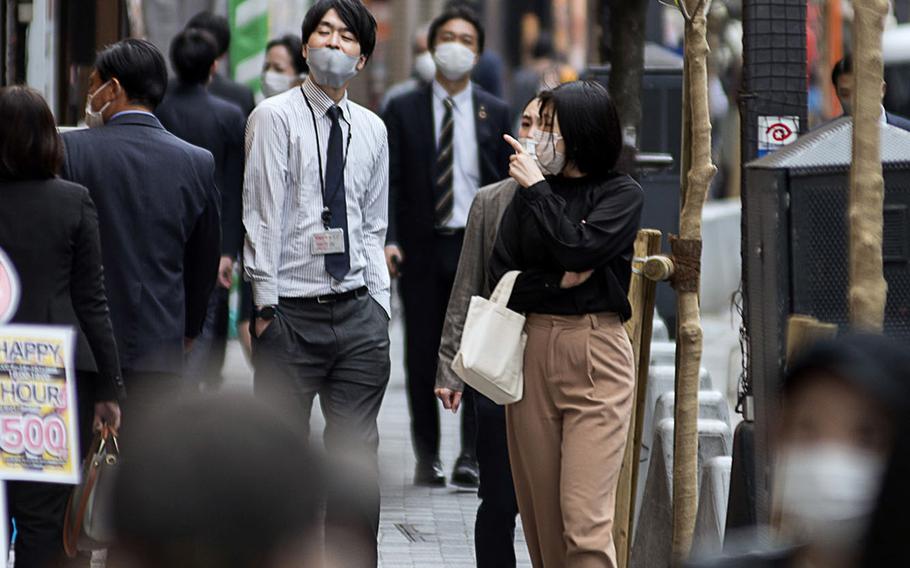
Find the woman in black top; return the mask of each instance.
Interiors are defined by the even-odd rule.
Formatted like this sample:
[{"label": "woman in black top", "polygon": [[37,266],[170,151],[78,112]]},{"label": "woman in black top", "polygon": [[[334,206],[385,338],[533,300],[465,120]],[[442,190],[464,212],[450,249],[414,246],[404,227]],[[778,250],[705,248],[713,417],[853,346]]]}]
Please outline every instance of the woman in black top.
[{"label": "woman in black top", "polygon": [[631,316],[628,295],[634,241],[639,227],[643,195],[635,180],[613,171],[622,147],[618,115],[604,87],[592,82],[572,82],[559,87],[541,99],[541,128],[535,133],[536,147],[534,157],[508,137],[516,152],[511,159],[510,174],[521,186],[505,213],[490,263],[491,281],[496,283],[507,271],[520,270],[509,305],[514,310],[526,312],[528,340],[524,362],[525,398],[507,408],[509,447],[519,506],[534,567],[616,566],[612,530],[615,493],[628,431],[634,385],[634,367],[631,345],[622,323]]},{"label": "woman in black top", "polygon": [[[98,427],[103,421],[115,429],[120,425],[119,400],[122,394],[118,353],[112,329],[104,284],[97,214],[87,188],[56,178],[63,159],[63,146],[56,129],[53,116],[39,93],[26,87],[0,88],[0,186],[0,247],[6,252],[21,280],[21,299],[11,323],[73,326],[77,332],[76,377],[83,449],[93,421]],[[61,566],[65,559],[62,546],[63,511],[73,486],[32,482],[8,482],[9,515],[15,519],[18,534],[15,546],[17,568]]]}]

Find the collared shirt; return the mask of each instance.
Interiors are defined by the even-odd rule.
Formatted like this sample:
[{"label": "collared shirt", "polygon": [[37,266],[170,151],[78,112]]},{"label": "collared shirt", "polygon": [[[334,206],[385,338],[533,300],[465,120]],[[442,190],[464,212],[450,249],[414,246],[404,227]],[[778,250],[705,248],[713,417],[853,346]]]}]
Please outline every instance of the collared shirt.
[{"label": "collared shirt", "polygon": [[[343,114],[341,125],[346,162],[344,173],[349,240],[350,270],[342,282],[336,281],[326,272],[324,256],[310,254],[312,235],[325,230],[322,219],[323,201],[319,162],[325,175],[331,121],[326,113],[335,103],[309,79],[302,86],[265,100],[250,115],[246,135],[246,165],[243,196],[243,222],[247,233],[244,250],[245,275],[252,282],[255,305],[277,305],[279,297],[299,298],[341,293],[366,286],[374,299],[390,314],[389,277],[383,252],[388,216],[388,145],[385,125],[376,115],[344,97],[338,104]],[[312,114],[304,96],[304,91],[312,107]]]},{"label": "collared shirt", "polygon": [[[471,204],[479,188],[480,182],[479,150],[477,143],[472,86],[469,82],[469,86],[452,97],[454,102],[453,115],[454,124],[453,143],[453,191],[454,195],[453,214],[446,227],[453,228],[465,228]],[[436,144],[438,148],[445,112],[444,100],[450,95],[435,78],[433,84],[433,107]]]}]

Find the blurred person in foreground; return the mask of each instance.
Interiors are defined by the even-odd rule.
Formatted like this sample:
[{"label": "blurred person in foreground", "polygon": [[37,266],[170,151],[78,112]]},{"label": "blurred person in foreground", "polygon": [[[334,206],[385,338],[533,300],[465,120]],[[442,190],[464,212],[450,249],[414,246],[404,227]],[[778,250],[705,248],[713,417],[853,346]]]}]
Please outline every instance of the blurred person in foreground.
[{"label": "blurred person in foreground", "polygon": [[231,34],[229,22],[224,16],[214,14],[209,11],[203,11],[193,16],[186,24],[186,28],[195,28],[207,31],[214,37],[217,43],[217,57],[216,70],[208,87],[211,93],[240,107],[246,117],[251,113],[256,104],[253,92],[250,88],[229,78],[225,73],[219,72],[219,68],[227,65],[228,53],[231,42]]},{"label": "blurred person in foreground", "polygon": [[[473,84],[469,76],[485,46],[484,29],[475,12],[459,6],[443,12],[430,25],[429,45],[438,69],[433,83],[392,100],[383,116],[388,129],[390,156],[390,226],[385,251],[390,275],[397,278],[400,269],[405,322],[407,386],[413,444],[417,460],[414,481],[415,485],[444,486],[446,481],[440,457],[440,416],[434,392],[439,346],[448,300],[453,286],[470,206],[479,188],[504,179],[507,173],[509,149],[501,137],[510,131],[507,104]],[[466,411],[462,413],[461,452],[453,468],[452,483],[465,487],[478,487],[478,472],[475,447],[477,433],[470,388],[466,392]]]},{"label": "blurred person in foreground", "polygon": [[326,508],[326,538],[329,549],[345,551],[345,536],[336,534],[334,527],[346,523],[373,541],[372,554],[348,561],[350,566],[375,566],[380,507],[377,454],[379,441],[377,417],[390,376],[389,340],[389,276],[383,254],[388,212],[388,144],[385,126],[377,116],[349,99],[347,85],[366,66],[376,44],[376,20],[360,0],[318,0],[307,13],[301,27],[310,74],[302,86],[261,102],[249,119],[246,142],[247,154],[244,190],[244,223],[247,233],[244,252],[244,273],[252,284],[255,307],[252,329],[255,391],[279,405],[293,405],[304,431],[308,431],[313,402],[317,395],[326,421],[324,441],[329,452],[349,460],[370,487],[354,510],[331,495]]},{"label": "blurred person in foreground", "polygon": [[[863,566],[896,566],[900,563],[864,563],[861,558],[863,539],[881,487],[887,460],[897,439],[898,420],[910,407],[910,361],[905,346],[883,336],[867,334],[851,334],[836,339],[820,341],[798,356],[784,378],[781,407],[774,451],[772,476],[773,522],[778,534],[776,547],[697,564],[706,568],[744,567],[815,568],[853,568]],[[890,496],[882,494],[883,503]]]},{"label": "blurred person in foreground", "polygon": [[280,94],[300,85],[305,79],[308,72],[308,67],[302,51],[302,42],[299,36],[288,34],[278,38],[273,39],[266,45],[266,55],[261,76],[262,92],[266,98]]},{"label": "blurred person in foreground", "polygon": [[[457,271],[446,313],[439,353],[435,393],[447,410],[457,413],[461,405],[464,383],[450,368],[460,345],[465,321],[472,296],[478,295],[489,299],[491,292],[488,280],[487,268],[502,215],[513,198],[518,185],[513,179],[507,178],[497,183],[481,188],[471,205]],[[473,398],[477,423],[476,451],[479,468],[479,496],[481,503],[477,512],[475,527],[475,549],[478,568],[507,568],[515,566],[514,533],[518,511],[508,453],[504,407],[496,404],[476,391]],[[519,142],[531,150],[534,143],[530,136],[539,123],[539,99],[535,96],[522,108],[518,136]]]},{"label": "blurred person in foreground", "polygon": [[192,145],[167,132],[153,113],[166,92],[167,74],[164,58],[155,46],[145,40],[127,39],[104,48],[97,56],[90,78],[85,117],[89,129],[64,133],[65,158],[62,177],[86,186],[97,205],[107,294],[126,387],[131,391],[126,410],[152,402],[143,392],[165,390],[176,396],[183,387],[184,352],[201,332],[209,300],[217,275],[221,252],[220,197],[216,184],[215,161],[209,151]]},{"label": "blurred person in foreground", "polygon": [[[76,356],[76,379],[81,449],[88,447],[92,429],[105,423],[117,431],[121,419],[119,401],[124,393],[119,361],[105,291],[97,213],[87,188],[56,178],[63,159],[63,146],[50,110],[38,92],[26,87],[0,88],[0,178],[0,249],[6,252],[21,280],[21,300],[10,324],[71,325],[77,333]],[[72,491],[72,485],[16,481],[7,483],[8,515],[15,519],[18,533],[15,545],[16,568],[42,568],[79,565],[75,562],[65,563],[62,535],[66,504]]]},{"label": "blurred person in foreground", "polygon": [[[855,76],[853,70],[852,55],[848,54],[834,65],[831,75],[831,80],[836,92],[837,97],[843,110],[843,116],[852,116],[854,108],[853,101],[853,95],[855,91]],[[881,121],[910,132],[910,120],[904,117],[886,111],[883,105],[881,111]],[[888,85],[882,81],[882,95],[884,95]]]},{"label": "blurred person in foreground", "polygon": [[179,32],[172,41],[170,49],[171,63],[177,74],[177,82],[167,93],[163,101],[155,110],[155,114],[167,130],[181,139],[211,152],[215,160],[215,182],[220,192],[221,204],[221,254],[216,285],[210,297],[203,331],[187,355],[187,376],[208,386],[218,386],[221,382],[228,335],[228,301],[233,278],[233,266],[242,246],[242,196],[245,118],[239,107],[210,93],[206,88],[214,74],[218,48],[212,35],[202,30],[190,28]]},{"label": "blurred person in foreground", "polygon": [[380,114],[384,112],[391,100],[403,94],[422,87],[432,82],[436,74],[436,65],[433,59],[433,54],[429,51],[428,41],[429,25],[421,27],[415,32],[412,47],[413,67],[411,75],[408,79],[390,86],[384,94],[380,107]]},{"label": "blurred person in foreground", "polygon": [[132,441],[122,448],[123,461],[114,489],[114,519],[120,548],[108,563],[109,568],[345,568],[323,560],[318,543],[318,519],[327,479],[321,459],[307,448],[296,421],[250,395],[217,395],[180,401],[159,412],[140,415],[128,425],[127,434]]},{"label": "blurred person in foreground", "polygon": [[534,152],[507,135],[515,154],[511,157],[510,175],[520,186],[505,212],[489,264],[491,289],[508,271],[520,270],[509,304],[512,310],[527,313],[523,400],[506,407],[508,445],[519,508],[532,562],[536,568],[571,566],[616,568],[616,554],[612,534],[616,489],[627,439],[635,379],[631,343],[622,323],[632,315],[628,300],[633,246],[639,227],[644,192],[632,178],[614,169],[622,149],[619,117],[605,87],[589,80],[566,83],[541,96],[540,124],[534,131]]}]

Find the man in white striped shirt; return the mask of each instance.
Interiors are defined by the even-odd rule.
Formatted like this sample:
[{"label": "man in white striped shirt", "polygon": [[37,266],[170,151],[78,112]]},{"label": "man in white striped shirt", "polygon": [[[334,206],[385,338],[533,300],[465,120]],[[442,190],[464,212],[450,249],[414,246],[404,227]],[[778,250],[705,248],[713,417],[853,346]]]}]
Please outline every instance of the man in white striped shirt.
[{"label": "man in white striped shirt", "polygon": [[[330,554],[346,555],[340,565],[373,566],[379,514],[379,490],[376,478],[378,438],[376,419],[389,377],[389,276],[383,253],[388,214],[388,145],[385,125],[376,115],[347,99],[347,84],[365,65],[375,46],[376,21],[360,0],[320,0],[308,11],[301,29],[310,76],[302,86],[263,101],[250,116],[247,128],[243,219],[247,234],[244,251],[245,273],[252,284],[255,308],[252,328],[256,391],[283,404],[295,404],[308,435],[311,406],[317,393],[326,419],[325,446],[354,465],[359,491],[346,487],[345,496],[329,495],[326,534]],[[362,556],[348,558],[352,534],[370,540]],[[345,542],[332,547],[333,527],[343,529]]]}]

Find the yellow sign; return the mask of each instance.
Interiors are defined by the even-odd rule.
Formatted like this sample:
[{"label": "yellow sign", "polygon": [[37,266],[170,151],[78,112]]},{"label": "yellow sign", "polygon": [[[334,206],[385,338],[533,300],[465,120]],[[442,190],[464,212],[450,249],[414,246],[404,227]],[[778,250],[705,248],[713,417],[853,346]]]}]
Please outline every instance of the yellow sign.
[{"label": "yellow sign", "polygon": [[9,325],[0,327],[0,479],[38,481],[75,484],[79,482],[79,457],[74,365],[75,334],[71,328],[55,326]]}]

